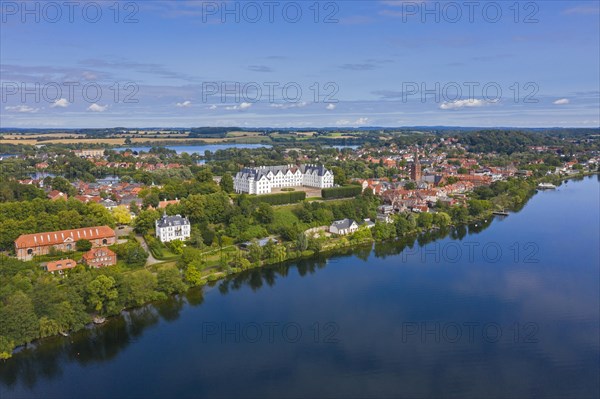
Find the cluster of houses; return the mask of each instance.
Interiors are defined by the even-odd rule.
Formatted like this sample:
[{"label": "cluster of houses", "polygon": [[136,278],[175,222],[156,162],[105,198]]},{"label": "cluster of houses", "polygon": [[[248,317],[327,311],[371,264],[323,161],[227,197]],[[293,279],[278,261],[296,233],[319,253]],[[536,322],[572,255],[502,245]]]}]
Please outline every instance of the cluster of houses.
[{"label": "cluster of houses", "polygon": [[[110,266],[117,264],[117,255],[107,247],[116,243],[116,235],[114,230],[107,226],[96,226],[83,228],[21,235],[15,241],[15,252],[19,260],[27,261],[31,260],[36,256],[41,256],[50,254],[53,252],[70,252],[75,251],[78,240],[86,240],[90,242],[92,246],[90,250],[84,253],[82,257],[82,263],[95,268]],[[76,262],[71,259],[63,259],[53,262],[49,262],[46,267],[49,272],[54,273],[62,274],[64,270],[70,269],[76,266]]]}]

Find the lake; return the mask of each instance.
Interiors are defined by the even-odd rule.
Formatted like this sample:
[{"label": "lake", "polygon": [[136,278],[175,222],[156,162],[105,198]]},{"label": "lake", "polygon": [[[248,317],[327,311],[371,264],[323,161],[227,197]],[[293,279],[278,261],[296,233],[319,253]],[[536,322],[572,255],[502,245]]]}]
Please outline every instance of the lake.
[{"label": "lake", "polygon": [[[185,152],[189,154],[197,154],[204,155],[206,150],[213,153],[219,150],[225,150],[230,148],[245,149],[270,148],[272,145],[254,144],[232,143],[226,144],[217,144],[195,145],[185,145],[163,146],[158,147],[174,150],[179,154]],[[130,147],[117,148],[116,151],[125,151],[127,148],[137,152],[143,151],[147,152],[153,147],[149,146],[132,146]]]},{"label": "lake", "polygon": [[566,183],[554,191],[538,192],[519,213],[458,229],[440,239],[426,235],[416,240],[356,248],[348,253],[252,271],[165,302],[126,313],[102,326],[71,335],[45,340],[0,364],[0,394],[1,398],[116,397],[393,397],[518,398],[597,397],[600,388],[599,261],[600,179],[596,176]]}]

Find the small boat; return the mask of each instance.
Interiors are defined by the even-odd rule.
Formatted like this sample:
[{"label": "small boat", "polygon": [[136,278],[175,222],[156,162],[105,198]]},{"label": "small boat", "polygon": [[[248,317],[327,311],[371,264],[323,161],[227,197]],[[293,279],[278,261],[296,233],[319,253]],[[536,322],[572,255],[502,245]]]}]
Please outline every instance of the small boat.
[{"label": "small boat", "polygon": [[501,211],[496,211],[492,212],[493,215],[500,216],[508,216],[509,214],[509,213],[503,210]]},{"label": "small boat", "polygon": [[538,189],[543,189],[541,190],[550,189],[556,189],[556,186],[550,183],[541,183],[537,185]]},{"label": "small boat", "polygon": [[96,324],[102,324],[107,320],[103,317],[101,317],[97,316],[93,318],[93,323]]},{"label": "small boat", "polygon": [[58,332],[61,333],[59,334],[65,337],[67,337],[70,335],[66,332],[62,331]]}]

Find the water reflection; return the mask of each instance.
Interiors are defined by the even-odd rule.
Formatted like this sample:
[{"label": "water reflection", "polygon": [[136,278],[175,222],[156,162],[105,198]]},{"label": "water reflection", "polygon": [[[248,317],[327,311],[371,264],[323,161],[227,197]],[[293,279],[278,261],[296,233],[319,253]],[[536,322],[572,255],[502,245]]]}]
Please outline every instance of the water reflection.
[{"label": "water reflection", "polygon": [[[91,326],[68,337],[54,337],[42,340],[18,353],[9,360],[0,364],[0,381],[10,387],[20,381],[28,388],[33,388],[39,380],[63,378],[61,366],[68,362],[75,362],[84,366],[112,360],[123,350],[143,336],[144,331],[158,324],[161,319],[170,322],[177,321],[186,304],[193,306],[203,305],[206,287],[190,289],[186,294],[172,297],[165,301],[148,305],[138,309],[123,311],[120,316],[111,318],[102,326]],[[222,296],[249,286],[255,293],[266,286],[271,287],[275,285],[278,279],[287,277],[291,270],[295,270],[299,276],[303,277],[311,275],[333,263],[352,257],[367,261],[371,255],[383,259],[401,254],[406,248],[410,249],[417,245],[422,247],[438,239],[448,236],[461,239],[467,234],[477,234],[492,224],[490,220],[482,225],[430,231],[419,235],[396,240],[341,249],[334,253],[322,254],[312,258],[279,264],[243,272],[221,281],[212,282],[208,287],[216,287]]]},{"label": "water reflection", "polygon": [[[93,327],[66,338],[61,337],[45,340],[0,365],[0,384],[5,398],[15,394],[25,397],[74,395],[66,387],[79,378],[86,386],[107,378],[118,378],[114,385],[96,387],[97,396],[243,396],[252,397],[281,396],[282,391],[293,397],[317,396],[500,397],[594,397],[599,390],[598,295],[598,268],[598,178],[590,178],[553,192],[546,192],[516,215],[443,230],[434,230],[412,237],[357,247],[304,260],[251,270],[156,304],[129,311],[99,327]],[[199,337],[204,321],[217,324],[273,321],[296,321],[306,329],[316,321],[335,321],[340,329],[339,342],[332,345],[269,343],[220,342],[217,338],[204,345]],[[504,332],[499,343],[482,341],[450,343],[447,339],[422,341],[422,335],[413,335],[404,343],[404,323],[497,323]],[[473,261],[449,262],[421,255],[450,243],[466,248],[466,244],[497,242],[507,253],[498,263],[485,262],[479,250]],[[508,246],[516,241],[522,244],[533,240],[540,248],[537,263],[515,262]],[[514,330],[514,324],[535,323],[537,341],[525,341],[527,329]],[[138,373],[144,376],[143,387],[135,385]],[[154,366],[157,357],[164,366]]]}]

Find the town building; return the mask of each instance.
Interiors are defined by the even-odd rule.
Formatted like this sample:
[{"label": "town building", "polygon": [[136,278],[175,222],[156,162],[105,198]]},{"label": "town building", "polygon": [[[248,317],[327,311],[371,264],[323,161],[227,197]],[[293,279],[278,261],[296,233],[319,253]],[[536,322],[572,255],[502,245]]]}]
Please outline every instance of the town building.
[{"label": "town building", "polygon": [[51,190],[47,195],[48,198],[54,201],[57,200],[61,199],[66,200],[68,199],[68,195],[64,193],[57,190]]},{"label": "town building", "polygon": [[416,155],[415,153],[413,162],[411,166],[410,175],[411,180],[417,182],[421,180],[422,173],[421,170],[421,164],[417,153]]},{"label": "town building", "polygon": [[256,168],[245,168],[236,174],[234,181],[234,188],[237,193],[262,194],[269,194],[273,188],[283,188],[303,186],[321,188],[329,188],[334,186],[334,177],[333,172],[321,165],[283,165],[281,166],[264,166]]},{"label": "town building", "polygon": [[62,275],[64,274],[64,270],[68,270],[76,267],[76,261],[69,259],[63,259],[61,260],[55,261],[47,263],[46,268],[47,271],[53,274],[56,272],[57,274]]},{"label": "town building", "polygon": [[103,157],[104,155],[104,149],[79,149],[77,150],[73,150],[74,154],[80,157],[89,158],[96,158]]},{"label": "town building", "polygon": [[175,240],[181,240],[183,241],[189,238],[191,234],[191,227],[189,219],[180,215],[168,216],[165,214],[160,219],[155,222],[156,237],[163,243]]},{"label": "town building", "polygon": [[330,227],[329,230],[330,233],[340,235],[344,235],[351,234],[357,231],[359,227],[355,221],[351,219],[344,219],[338,220],[333,222]]},{"label": "town building", "polygon": [[75,246],[77,241],[83,239],[91,241],[93,248],[98,247],[111,245],[116,242],[115,230],[107,226],[98,226],[77,229],[49,232],[21,235],[15,241],[15,252],[19,260],[31,260],[34,256],[45,255],[49,253],[51,248],[57,251],[64,252],[75,251]]},{"label": "town building", "polygon": [[115,265],[117,262],[117,256],[113,251],[106,247],[102,247],[98,248],[94,248],[84,254],[83,253],[82,262],[90,267],[97,268]]}]

